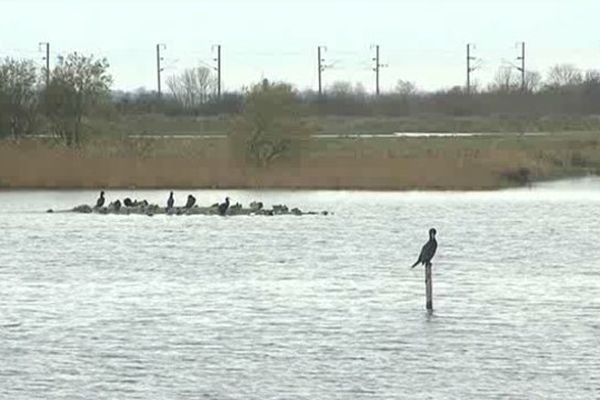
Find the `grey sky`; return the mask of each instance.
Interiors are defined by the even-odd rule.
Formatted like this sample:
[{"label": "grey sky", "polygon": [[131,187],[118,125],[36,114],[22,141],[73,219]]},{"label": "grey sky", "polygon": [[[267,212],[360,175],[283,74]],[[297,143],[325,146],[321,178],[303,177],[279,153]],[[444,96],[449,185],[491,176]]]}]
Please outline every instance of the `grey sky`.
[{"label": "grey sky", "polygon": [[414,81],[420,88],[433,89],[465,84],[465,46],[468,41],[476,44],[475,55],[483,60],[482,68],[473,75],[478,82],[487,83],[502,62],[513,61],[517,55],[516,41],[527,41],[527,68],[545,73],[552,64],[573,63],[583,69],[600,68],[600,32],[596,33],[600,4],[599,0],[418,0],[194,0],[153,1],[81,0],[0,0],[0,56],[30,57],[42,63],[37,42],[50,41],[53,55],[76,50],[108,57],[115,80],[115,88],[132,89],[143,86],[155,89],[155,43],[166,43],[164,64],[167,76],[192,66],[212,63],[211,45],[219,43],[223,45],[223,80],[226,89],[236,89],[265,77],[292,82],[301,89],[317,86],[316,45],[327,45],[326,60],[334,66],[323,74],[326,85],[338,80],[361,82],[369,92],[373,86],[371,44],[381,45],[381,61],[390,66],[382,71],[382,87],[389,90],[399,78]]}]

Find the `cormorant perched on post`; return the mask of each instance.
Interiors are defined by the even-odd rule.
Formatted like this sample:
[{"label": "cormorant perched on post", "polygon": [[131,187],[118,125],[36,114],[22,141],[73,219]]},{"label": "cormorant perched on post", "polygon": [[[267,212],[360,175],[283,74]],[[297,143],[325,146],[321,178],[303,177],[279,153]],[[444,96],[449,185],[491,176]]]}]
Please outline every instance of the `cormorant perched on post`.
[{"label": "cormorant perched on post", "polygon": [[171,190],[167,203],[167,210],[168,210],[172,209],[174,205],[174,200],[173,193]]},{"label": "cormorant perched on post", "polygon": [[435,254],[437,249],[437,242],[435,237],[437,232],[433,227],[429,231],[429,241],[423,246],[420,254],[418,259],[415,263],[411,268],[415,267],[419,264],[426,265],[431,264],[431,261]]},{"label": "cormorant perched on post", "polygon": [[228,209],[230,204],[230,200],[229,197],[226,197],[225,202],[220,204],[219,203],[218,210],[219,214],[222,216],[226,215],[226,213]]},{"label": "cormorant perched on post", "polygon": [[187,209],[189,209],[193,207],[196,202],[196,201],[195,197],[190,194],[191,195],[188,195],[187,201],[185,207]]},{"label": "cormorant perched on post", "polygon": [[104,195],[104,191],[101,191],[100,193],[100,197],[97,199],[96,208],[100,208],[104,205],[105,201]]}]

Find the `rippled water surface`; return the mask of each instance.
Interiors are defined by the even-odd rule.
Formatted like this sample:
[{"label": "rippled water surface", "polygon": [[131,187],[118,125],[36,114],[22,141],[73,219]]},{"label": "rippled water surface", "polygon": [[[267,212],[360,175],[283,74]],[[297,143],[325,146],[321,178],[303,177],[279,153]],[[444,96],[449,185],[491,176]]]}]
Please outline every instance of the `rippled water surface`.
[{"label": "rippled water surface", "polygon": [[[576,182],[548,184],[536,188],[485,193],[272,192],[228,191],[230,198],[245,204],[254,199],[270,204],[284,203],[307,210],[331,210],[335,215],[294,217],[140,216],[45,214],[47,208],[59,209],[96,201],[95,191],[0,191],[0,398],[5,399],[426,399],[592,399],[600,397],[600,180],[588,179]],[[425,314],[423,269],[409,269],[432,226],[438,229],[439,250],[434,263],[434,315]],[[200,205],[223,200],[225,191],[193,191]],[[165,202],[165,191],[137,191],[132,196]],[[132,194],[110,191],[108,200]],[[182,202],[187,192],[178,191],[175,196]]]}]

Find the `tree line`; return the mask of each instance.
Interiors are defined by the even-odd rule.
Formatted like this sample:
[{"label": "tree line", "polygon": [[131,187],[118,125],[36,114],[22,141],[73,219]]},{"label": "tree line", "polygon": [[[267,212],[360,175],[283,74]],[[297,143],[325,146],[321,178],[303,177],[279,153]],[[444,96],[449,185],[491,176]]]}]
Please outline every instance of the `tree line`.
[{"label": "tree line", "polygon": [[[77,146],[81,141],[82,128],[90,114],[107,109],[124,114],[160,113],[168,115],[242,115],[256,104],[258,87],[275,89],[266,91],[276,98],[284,92],[286,102],[292,102],[300,115],[391,116],[437,115],[454,116],[479,116],[502,115],[533,116],[558,115],[589,115],[600,114],[600,70],[582,71],[569,63],[553,66],[545,76],[535,71],[526,71],[524,83],[519,73],[512,67],[501,67],[487,86],[473,85],[468,92],[460,86],[436,91],[423,91],[410,81],[399,80],[394,90],[377,96],[368,93],[362,85],[339,81],[329,86],[322,95],[310,90],[300,91],[285,83],[277,85],[261,83],[236,92],[225,92],[219,97],[216,92],[216,79],[212,70],[204,67],[191,68],[166,78],[167,92],[160,96],[155,92],[141,89],[133,92],[113,91],[108,60],[74,53],[59,58],[52,71],[39,70],[33,61],[7,58],[0,62],[0,136],[18,137],[43,131],[48,132],[64,141],[68,146]],[[263,102],[271,108],[279,109],[277,102]]]},{"label": "tree line", "polygon": [[[558,115],[589,115],[600,114],[600,70],[583,71],[570,64],[559,64],[552,67],[545,76],[535,71],[526,71],[523,83],[521,74],[512,67],[500,67],[491,82],[485,86],[473,85],[468,92],[465,87],[457,86],[436,91],[424,91],[419,89],[415,83],[400,79],[393,90],[376,96],[367,92],[363,85],[344,81],[333,82],[321,96],[314,90],[294,91],[294,96],[308,115],[375,116],[391,116],[395,117],[436,114],[450,116],[475,116],[506,115],[529,116]],[[247,89],[237,92],[225,92],[220,98],[216,94],[216,80],[211,70],[204,67],[198,67],[167,78],[169,92],[159,100],[155,93],[142,90],[132,93],[119,93],[115,98],[115,102],[122,112],[160,112],[170,115],[203,115],[236,114],[242,112],[244,101],[248,94]]]}]

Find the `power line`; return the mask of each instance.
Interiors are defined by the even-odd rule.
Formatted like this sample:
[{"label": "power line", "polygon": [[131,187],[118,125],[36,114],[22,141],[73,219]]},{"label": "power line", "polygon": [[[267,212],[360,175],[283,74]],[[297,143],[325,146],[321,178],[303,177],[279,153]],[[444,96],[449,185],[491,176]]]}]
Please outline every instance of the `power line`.
[{"label": "power line", "polygon": [[213,65],[212,65],[208,62],[205,61],[201,59],[197,59],[195,62],[199,64],[204,67],[211,69],[215,69]]},{"label": "power line", "polygon": [[[324,78],[333,79],[337,73],[341,76],[347,73],[338,71],[361,71],[360,79],[364,84],[371,80],[370,73],[375,73],[374,92],[379,94],[386,89],[386,83],[382,80],[381,45],[373,45],[374,57],[357,56],[360,52],[337,48],[329,50],[324,46],[318,46],[318,75],[319,93],[323,94],[328,89]],[[465,70],[461,65],[465,57],[455,55],[464,51],[464,47],[458,47],[454,50],[442,50],[438,56],[444,58],[442,65],[429,60],[429,53],[439,53],[438,49],[418,49],[410,47],[404,49],[394,46],[385,48],[385,60],[403,66],[393,68],[394,73],[403,68],[419,68],[422,73],[435,68],[442,70],[444,64],[450,65],[458,71],[451,80],[462,80],[460,71]],[[296,64],[296,58],[302,56],[303,68],[315,62],[310,50],[302,47],[305,51],[286,50],[278,51],[248,51],[244,50],[228,52],[228,56],[236,59],[230,63],[232,71],[229,76],[235,81],[242,74],[237,72],[254,65],[259,68],[266,62],[273,67],[286,68],[293,63],[294,73],[300,64]],[[196,61],[216,72],[219,85],[222,93],[222,54],[215,54],[220,45],[214,47],[210,59],[207,51],[192,50],[187,46],[176,51],[170,42],[168,53],[164,53],[167,47],[163,44],[156,45],[157,90],[162,94],[164,75],[172,68],[176,69],[191,61],[193,54],[204,54],[203,60]],[[564,57],[561,51],[576,53],[593,52],[591,48],[577,47],[568,49],[559,47],[536,47],[533,64],[526,54],[526,42],[518,42],[516,51],[514,45],[504,47],[504,51],[511,47],[515,54],[508,60],[500,59],[501,64],[519,73],[521,90],[527,91],[529,74],[526,68],[538,67],[542,68],[549,63],[551,51],[559,51],[558,56]],[[474,44],[466,44],[466,91],[469,92],[475,89],[474,76],[485,75],[497,62],[496,58],[498,47],[482,49],[476,48]],[[37,50],[32,45],[30,49],[6,48],[2,51],[9,56],[11,52],[34,60],[36,67],[39,66],[47,85],[51,74],[50,50],[55,61],[58,54],[66,54],[76,50],[70,47],[59,47],[56,43],[40,42],[37,55],[33,54]],[[104,54],[117,58],[116,66],[123,67],[128,71],[130,66],[138,61],[145,64],[149,71],[152,67],[135,54],[132,61],[123,57],[125,53],[138,52],[138,47],[124,45],[124,47],[103,50],[93,46],[83,48],[83,53],[92,51],[96,54]],[[428,56],[417,63],[408,63],[404,60],[411,58],[409,54],[417,52]],[[176,52],[183,57],[174,68],[169,55]],[[592,68],[591,57],[573,62]],[[242,54],[257,56],[252,60],[250,56],[242,66],[239,60]],[[334,67],[336,71],[324,77],[323,72]],[[271,57],[281,57],[283,61],[266,61]],[[452,55],[452,61],[445,61],[446,55]],[[313,72],[311,76],[312,85],[316,84]],[[481,55],[486,56],[487,62],[483,63]]]},{"label": "power line", "polygon": [[249,56],[268,57],[295,57],[306,56],[306,52],[292,51],[285,51],[281,52],[275,51],[261,51],[257,52],[245,51],[233,51],[228,53],[228,55],[233,56],[241,56],[245,57]]}]

